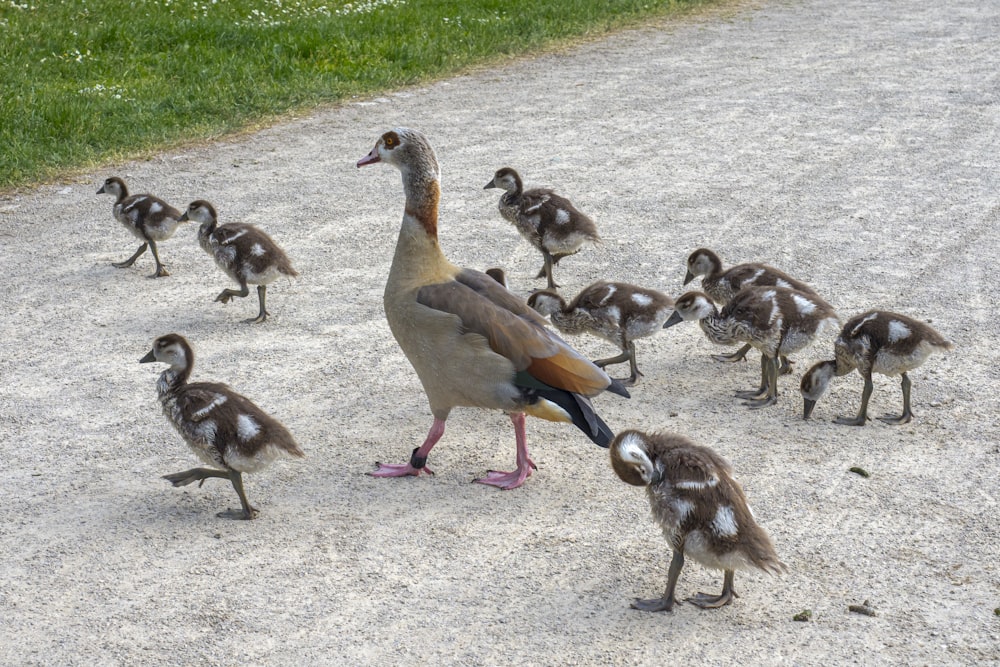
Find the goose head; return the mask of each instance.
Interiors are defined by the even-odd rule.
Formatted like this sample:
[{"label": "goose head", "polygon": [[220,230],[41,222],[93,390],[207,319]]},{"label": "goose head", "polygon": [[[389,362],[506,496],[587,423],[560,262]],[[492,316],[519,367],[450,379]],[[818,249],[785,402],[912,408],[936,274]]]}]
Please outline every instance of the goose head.
[{"label": "goose head", "polygon": [[659,483],[662,479],[663,471],[652,460],[649,455],[649,443],[643,433],[633,430],[627,430],[617,435],[609,447],[612,468],[621,480],[633,486],[647,486]]},{"label": "goose head", "polygon": [[800,385],[800,392],[804,398],[803,418],[808,420],[816,403],[828,389],[832,378],[836,375],[837,363],[834,359],[816,363],[803,375]]},{"label": "goose head", "polygon": [[674,304],[674,311],[670,318],[664,323],[664,329],[684,321],[698,321],[718,314],[718,310],[709,296],[701,292],[688,292],[677,299]]},{"label": "goose head", "polygon": [[403,127],[397,127],[383,134],[369,153],[357,162],[357,168],[379,162],[386,162],[398,168],[402,173],[405,181],[408,175],[415,173],[432,175],[436,179],[440,179],[440,172],[434,151],[425,135],[416,130]]}]

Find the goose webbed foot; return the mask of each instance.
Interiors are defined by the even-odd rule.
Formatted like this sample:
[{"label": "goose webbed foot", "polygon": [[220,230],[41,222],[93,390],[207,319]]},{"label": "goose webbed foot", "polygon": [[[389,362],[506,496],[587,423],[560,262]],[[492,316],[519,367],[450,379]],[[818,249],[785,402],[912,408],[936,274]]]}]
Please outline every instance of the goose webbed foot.
[{"label": "goose webbed foot", "polygon": [[641,599],[637,598],[629,605],[634,609],[650,612],[663,612],[661,611],[671,612],[675,604],[680,604],[671,597],[665,598]]},{"label": "goose webbed foot", "polygon": [[473,482],[496,487],[502,490],[510,490],[521,486],[524,482],[531,474],[533,470],[537,470],[536,464],[529,458],[523,463],[519,463],[518,467],[513,471],[488,471],[485,477],[473,479]]},{"label": "goose webbed foot", "polygon": [[432,475],[435,473],[431,469],[425,466],[417,468],[413,467],[410,462],[403,464],[384,464],[380,462],[376,462],[376,469],[368,474],[374,477],[382,478],[412,476],[418,476],[421,474],[427,474]]}]

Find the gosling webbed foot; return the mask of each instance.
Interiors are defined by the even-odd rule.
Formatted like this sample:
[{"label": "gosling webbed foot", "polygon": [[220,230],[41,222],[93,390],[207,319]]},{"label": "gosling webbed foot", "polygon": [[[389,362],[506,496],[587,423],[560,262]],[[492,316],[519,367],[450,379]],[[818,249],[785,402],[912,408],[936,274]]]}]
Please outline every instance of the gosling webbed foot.
[{"label": "gosling webbed foot", "polygon": [[219,518],[234,520],[253,520],[258,516],[259,512],[256,508],[250,507],[249,512],[243,509],[231,509],[221,512],[219,512],[215,515]]},{"label": "gosling webbed foot", "polygon": [[749,345],[745,345],[735,352],[727,354],[715,354],[711,355],[711,358],[719,362],[730,363],[735,363],[745,361],[746,354],[753,348]]},{"label": "gosling webbed foot", "polygon": [[126,260],[121,262],[112,262],[112,266],[116,268],[126,268],[131,267],[134,263],[135,259]]},{"label": "gosling webbed foot", "polygon": [[711,595],[700,592],[693,596],[685,599],[686,601],[700,608],[707,609],[719,608],[731,604],[734,598],[739,596],[736,592],[724,590],[720,595]]},{"label": "gosling webbed foot", "polygon": [[750,409],[758,409],[777,404],[777,396],[768,396],[758,399],[745,401],[744,405]]},{"label": "gosling webbed foot", "polygon": [[879,421],[891,425],[900,425],[908,423],[912,420],[912,413],[905,413],[900,415],[896,415],[886,414],[881,417],[878,417]]},{"label": "gosling webbed foot", "polygon": [[246,320],[247,323],[256,324],[265,322],[270,314],[270,313],[266,311],[261,313],[257,317]]},{"label": "gosling webbed foot", "polygon": [[226,304],[232,299],[233,295],[229,290],[223,290],[213,301]]},{"label": "gosling webbed foot", "polygon": [[180,472],[163,475],[162,478],[170,482],[175,487],[185,486],[196,482],[200,482],[199,487],[207,479],[213,477],[224,478],[229,479],[230,475],[224,472],[216,470],[204,468],[194,468]]},{"label": "gosling webbed foot", "polygon": [[767,396],[767,387],[760,387],[752,390],[740,390],[735,392],[734,397],[742,399],[761,399]]},{"label": "gosling webbed foot", "polygon": [[663,612],[661,611],[671,612],[675,604],[681,604],[672,598],[665,598],[643,599],[635,598],[630,605],[633,609],[650,612]]},{"label": "gosling webbed foot", "polygon": [[833,422],[841,425],[864,426],[868,418],[862,414],[854,417],[838,417],[833,420]]},{"label": "gosling webbed foot", "polygon": [[782,356],[780,365],[778,371],[778,375],[786,375],[792,373],[793,369],[793,362],[786,357]]},{"label": "gosling webbed foot", "polygon": [[151,278],[166,277],[171,275],[163,266],[159,266],[155,272],[149,276]]}]

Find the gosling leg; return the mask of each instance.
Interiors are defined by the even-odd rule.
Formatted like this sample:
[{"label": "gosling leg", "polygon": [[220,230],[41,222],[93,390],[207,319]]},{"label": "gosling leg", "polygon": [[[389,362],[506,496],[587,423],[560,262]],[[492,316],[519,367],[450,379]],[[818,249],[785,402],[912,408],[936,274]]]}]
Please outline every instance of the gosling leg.
[{"label": "gosling leg", "polygon": [[755,390],[736,391],[735,395],[737,398],[748,399],[763,399],[767,395],[768,387],[768,369],[767,371],[768,361],[766,356],[762,353],[760,362],[761,366],[761,377],[759,387]]},{"label": "gosling leg", "polygon": [[887,414],[878,419],[882,422],[893,425],[899,425],[909,423],[912,418],[912,414],[910,404],[910,396],[911,382],[906,373],[904,372],[901,377],[901,385],[903,396],[903,411],[901,415],[893,415]]},{"label": "gosling leg", "polygon": [[734,363],[742,361],[745,361],[745,356],[753,348],[749,344],[745,344],[738,351],[728,354],[715,354],[711,355],[711,358],[720,362]]},{"label": "gosling leg", "polygon": [[258,317],[250,321],[253,323],[261,323],[265,321],[269,314],[266,310],[265,304],[266,302],[266,285],[258,285],[257,289],[259,301],[259,312]]},{"label": "gosling leg", "polygon": [[777,357],[773,358],[767,357],[765,362],[762,361],[765,378],[767,386],[765,396],[761,398],[747,401],[745,405],[752,409],[757,409],[768,406],[773,405],[777,403],[777,384],[779,361]]},{"label": "gosling leg", "polygon": [[158,256],[158,251],[155,242],[149,240],[148,245],[154,257],[156,265],[156,269],[154,273],[151,277],[162,277],[170,275],[161,262]]},{"label": "gosling leg", "polygon": [[112,266],[119,268],[126,268],[132,266],[138,257],[142,255],[147,250],[147,243],[143,243],[133,255],[125,261],[112,263]]},{"label": "gosling leg", "polygon": [[684,561],[683,550],[675,548],[668,572],[668,582],[662,598],[646,599],[636,599],[631,603],[631,607],[638,610],[654,612],[663,611],[672,611],[674,605],[680,603],[675,600],[675,589]]},{"label": "gosling leg", "polygon": [[244,280],[241,284],[241,290],[235,290],[228,288],[223,290],[215,299],[216,302],[220,302],[224,304],[228,303],[233,297],[245,297],[249,295],[249,288]]},{"label": "gosling leg", "polygon": [[862,397],[861,405],[857,416],[853,418],[843,417],[839,417],[834,420],[835,423],[846,425],[861,426],[865,425],[867,418],[867,412],[869,400],[873,392],[873,384],[870,371],[864,375],[864,387]]}]

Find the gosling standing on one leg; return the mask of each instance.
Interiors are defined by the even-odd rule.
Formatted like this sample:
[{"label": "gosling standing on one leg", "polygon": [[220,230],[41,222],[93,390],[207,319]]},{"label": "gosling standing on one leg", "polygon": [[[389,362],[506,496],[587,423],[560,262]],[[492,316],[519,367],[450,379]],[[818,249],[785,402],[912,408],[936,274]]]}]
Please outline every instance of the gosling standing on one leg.
[{"label": "gosling standing on one leg", "polygon": [[634,386],[643,374],[638,370],[635,355],[635,339],[653,335],[662,329],[673,308],[672,298],[660,292],[626,283],[600,281],[585,288],[567,305],[565,299],[553,290],[539,290],[528,298],[528,305],[543,315],[548,316],[555,327],[565,334],[591,333],[617,345],[622,351],[620,355],[611,358],[595,360],[594,364],[602,368],[612,364],[628,361],[630,366],[630,377],[620,381],[627,386]]},{"label": "gosling standing on one leg", "polygon": [[253,519],[259,512],[249,504],[243,486],[242,473],[258,472],[280,456],[304,458],[304,454],[285,427],[246,398],[221,383],[188,383],[194,364],[194,354],[188,341],[178,334],[169,334],[156,339],[150,352],[141,359],[140,363],[159,362],[168,364],[169,368],[160,375],[157,390],[164,414],[199,458],[213,468],[197,468],[163,476],[175,486],[182,486],[214,477],[229,479],[238,495],[242,506],[240,511],[228,511],[217,514],[220,518]]},{"label": "gosling standing on one leg", "polygon": [[181,220],[191,220],[201,223],[198,234],[199,243],[204,250],[213,257],[217,265],[240,285],[241,290],[225,289],[214,300],[226,304],[234,297],[246,297],[249,293],[248,284],[256,284],[259,301],[259,315],[250,322],[257,323],[265,321],[269,314],[266,308],[266,293],[267,285],[282,276],[294,277],[298,275],[284,251],[263,231],[253,225],[240,223],[218,224],[216,211],[208,201],[198,200],[190,203]]},{"label": "gosling standing on one leg", "polygon": [[906,372],[921,366],[931,354],[953,349],[953,344],[930,326],[901,314],[885,311],[871,310],[847,321],[834,345],[836,359],[818,362],[802,377],[800,388],[804,401],[803,418],[808,419],[817,401],[826,391],[833,377],[845,375],[856,369],[863,378],[864,384],[860,409],[856,417],[836,417],[835,423],[860,426],[866,423],[868,403],[873,391],[872,373],[877,373],[888,376],[900,375],[903,398],[903,410],[901,415],[885,415],[878,420],[895,425],[909,423],[912,418],[910,399],[911,382]]},{"label": "gosling standing on one leg", "polygon": [[558,287],[553,278],[553,267],[561,258],[577,253],[585,242],[598,243],[600,239],[594,222],[579,210],[567,199],[556,194],[551,189],[533,189],[525,191],[520,175],[513,169],[506,167],[496,171],[493,179],[485,185],[483,189],[500,188],[506,191],[499,200],[499,211],[504,218],[513,224],[520,234],[543,254],[544,263],[536,278],[546,277],[548,288],[553,289]]},{"label": "gosling standing on one leg", "polygon": [[152,277],[170,276],[160,260],[156,243],[171,238],[182,219],[181,212],[170,206],[161,199],[147,194],[129,195],[124,181],[118,177],[109,177],[96,194],[112,194],[117,198],[113,206],[113,216],[143,243],[128,260],[111,264],[117,268],[124,268],[132,266],[138,257],[144,253],[148,246],[154,257],[156,269]]},{"label": "gosling standing on one leg", "polygon": [[686,600],[701,608],[715,608],[730,604],[737,595],[734,586],[734,570],[754,567],[769,573],[780,574],[787,568],[779,559],[767,534],[755,521],[741,486],[733,478],[731,465],[713,450],[696,444],[682,436],[668,433],[647,433],[630,429],[619,434],[611,444],[610,455],[612,466],[618,477],[628,484],[646,487],[653,517],[660,525],[673,551],[666,588],[661,598],[635,600],[631,606],[642,611],[671,611],[676,602],[675,589],[686,555],[708,567],[725,571],[723,589],[720,595],[699,594]]}]

